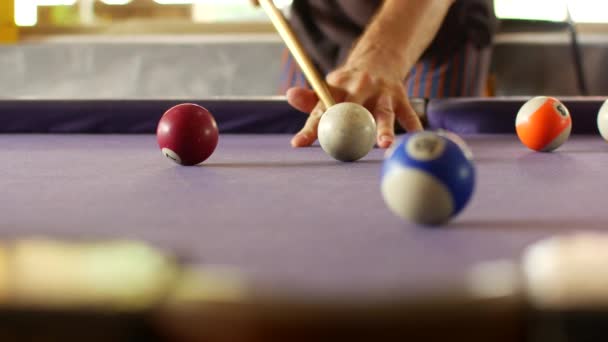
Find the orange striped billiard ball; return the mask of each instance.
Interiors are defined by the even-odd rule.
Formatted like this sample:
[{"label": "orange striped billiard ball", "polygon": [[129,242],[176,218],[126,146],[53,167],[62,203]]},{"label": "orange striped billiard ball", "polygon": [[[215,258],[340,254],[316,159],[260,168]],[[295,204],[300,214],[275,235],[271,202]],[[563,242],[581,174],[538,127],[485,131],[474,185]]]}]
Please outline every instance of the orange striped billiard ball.
[{"label": "orange striped billiard ball", "polygon": [[516,118],[516,132],[521,142],[530,149],[541,152],[549,152],[554,150],[561,146],[569,137],[571,132],[572,122],[570,114],[567,108],[558,100],[551,97],[539,96],[528,100],[520,109]]}]

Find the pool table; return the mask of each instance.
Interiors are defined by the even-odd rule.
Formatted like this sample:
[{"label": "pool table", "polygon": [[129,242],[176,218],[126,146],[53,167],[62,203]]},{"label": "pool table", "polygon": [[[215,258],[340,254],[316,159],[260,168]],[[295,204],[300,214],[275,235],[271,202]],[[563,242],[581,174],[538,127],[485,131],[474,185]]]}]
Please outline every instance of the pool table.
[{"label": "pool table", "polygon": [[[574,128],[570,140],[554,153],[537,153],[526,149],[514,134],[514,116],[524,98],[431,100],[415,102],[429,129],[449,129],[463,136],[472,150],[478,175],[474,197],[462,213],[446,225],[432,228],[406,224],[387,210],[380,193],[380,172],[384,151],[377,148],[359,162],[343,163],[329,158],[318,145],[292,150],[289,139],[306,117],[290,109],[282,98],[265,99],[187,99],[208,107],[217,119],[221,133],[218,148],[206,162],[194,167],[179,166],[161,156],[153,132],[163,109],[186,100],[135,100],[57,101],[26,99],[0,101],[1,210],[0,235],[4,240],[0,248],[0,338],[52,340],[75,339],[99,340],[260,341],[355,340],[544,341],[556,336],[565,340],[595,340],[606,315],[539,312],[528,302],[516,269],[524,248],[548,236],[582,230],[603,231],[608,227],[608,211],[603,200],[608,187],[604,177],[608,164],[608,145],[598,134],[593,122],[603,98],[564,98],[573,116]],[[481,265],[512,265],[513,276],[492,290],[476,291],[471,278]]]}]

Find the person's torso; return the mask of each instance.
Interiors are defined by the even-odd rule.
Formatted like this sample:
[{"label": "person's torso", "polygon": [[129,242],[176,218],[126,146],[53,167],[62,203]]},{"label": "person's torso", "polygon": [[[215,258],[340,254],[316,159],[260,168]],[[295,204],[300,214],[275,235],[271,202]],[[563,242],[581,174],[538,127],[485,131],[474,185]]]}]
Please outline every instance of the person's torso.
[{"label": "person's torso", "polygon": [[[291,22],[302,43],[322,72],[327,73],[343,61],[355,41],[362,33],[382,4],[384,0],[294,0],[291,9]],[[437,35],[424,55],[450,54],[466,42],[470,42],[481,48],[490,45],[496,26],[496,19],[494,13],[493,0],[456,0],[450,9]]]}]

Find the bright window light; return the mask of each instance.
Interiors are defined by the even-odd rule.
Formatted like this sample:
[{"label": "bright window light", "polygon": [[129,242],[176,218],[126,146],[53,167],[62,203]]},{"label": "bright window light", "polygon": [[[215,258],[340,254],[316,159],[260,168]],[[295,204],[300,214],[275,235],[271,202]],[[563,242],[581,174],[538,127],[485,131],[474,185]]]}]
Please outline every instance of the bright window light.
[{"label": "bright window light", "polygon": [[[162,5],[177,4],[201,4],[213,6],[238,5],[247,5],[251,6],[251,0],[153,0],[157,3]],[[291,4],[293,0],[276,0],[274,2],[277,7],[284,7]]]},{"label": "bright window light", "polygon": [[559,21],[564,21],[567,17],[566,0],[495,0],[495,10],[497,17],[505,19],[521,19]]},{"label": "bright window light", "polygon": [[[36,5],[41,6],[70,6],[76,4],[77,0],[33,0],[28,1],[26,0],[26,2],[34,2]],[[16,3],[21,2],[21,0],[17,1],[16,2]]]},{"label": "bright window light", "polygon": [[33,26],[37,24],[38,18],[37,14],[38,10],[38,6],[71,6],[76,4],[77,0],[19,0],[15,2],[14,15],[14,19],[17,26]]},{"label": "bright window light", "polygon": [[583,23],[608,23],[608,1],[604,0],[495,0],[495,8],[496,14],[499,18],[510,19],[526,19],[556,21],[565,21],[567,18],[567,11],[570,10],[573,21]]},{"label": "bright window light", "polygon": [[[262,9],[253,6],[251,0],[199,0],[193,1],[192,14],[192,18],[194,22],[237,22],[241,21],[258,22],[264,22],[268,21],[268,17],[264,13]],[[287,8],[294,1],[290,0],[275,0],[274,2],[277,7],[283,9]],[[154,0],[158,2],[179,1],[181,0]]]},{"label": "bright window light", "polygon": [[17,26],[32,26],[36,25],[38,19],[37,14],[37,3],[33,0],[22,0],[20,1],[15,1],[14,14],[14,21]]},{"label": "bright window light", "polygon": [[179,4],[192,4],[198,2],[195,0],[153,0],[157,3],[162,5]]},{"label": "bright window light", "polygon": [[573,21],[577,22],[600,23],[608,23],[608,1],[604,0],[570,0],[568,1]]},{"label": "bright window light", "polygon": [[101,0],[102,3],[109,5],[124,5],[128,4],[133,1],[131,0]]}]

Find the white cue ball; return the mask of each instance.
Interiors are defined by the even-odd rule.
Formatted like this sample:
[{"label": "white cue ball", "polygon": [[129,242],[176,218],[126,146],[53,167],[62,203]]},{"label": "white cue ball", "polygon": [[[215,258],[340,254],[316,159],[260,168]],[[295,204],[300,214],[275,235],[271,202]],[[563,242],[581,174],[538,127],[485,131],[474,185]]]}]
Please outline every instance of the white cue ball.
[{"label": "white cue ball", "polygon": [[522,266],[525,278],[528,297],[536,307],[552,309],[608,307],[608,248],[608,234],[597,232],[580,232],[566,235],[556,236],[541,240],[528,247],[523,255]]},{"label": "white cue ball", "polygon": [[599,110],[597,118],[597,125],[600,133],[603,138],[603,139],[608,141],[608,100],[606,100]]},{"label": "white cue ball", "polygon": [[375,145],[376,137],[376,124],[372,115],[367,109],[360,105],[353,103],[345,102],[331,106],[321,117],[318,128],[318,139],[323,150],[329,155],[337,160],[347,162],[355,161],[366,156]]}]

